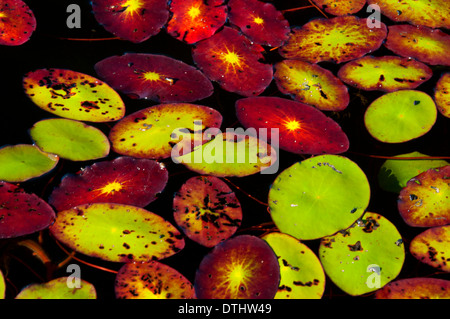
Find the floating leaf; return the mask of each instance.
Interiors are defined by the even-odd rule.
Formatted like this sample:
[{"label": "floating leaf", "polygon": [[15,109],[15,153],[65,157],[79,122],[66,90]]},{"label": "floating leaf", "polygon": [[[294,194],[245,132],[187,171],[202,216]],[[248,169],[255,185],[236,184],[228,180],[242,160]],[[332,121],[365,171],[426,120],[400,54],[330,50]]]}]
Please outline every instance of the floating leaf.
[{"label": "floating leaf", "polygon": [[398,208],[402,217],[407,224],[414,227],[429,227],[440,226],[450,224],[450,165],[439,168],[432,168],[420,174],[408,181],[407,186],[400,191],[398,202]]},{"label": "floating leaf", "polygon": [[401,25],[393,25],[389,27],[389,33],[385,45],[391,51],[401,56],[409,58],[414,58],[430,65],[439,65],[450,66],[450,57],[447,55],[450,50],[450,36],[438,29],[431,29],[423,26]]},{"label": "floating leaf", "polygon": [[321,264],[318,258],[315,254],[309,247],[293,237],[283,233],[270,233],[262,237],[273,249],[278,258],[281,278],[277,294],[275,295],[275,299],[320,299],[323,294],[325,286],[325,275]]},{"label": "floating leaf", "polygon": [[353,16],[343,16],[330,19],[316,19],[309,22],[300,27],[294,27],[289,39],[285,45],[280,48],[279,52],[285,58],[303,60],[311,63],[315,63],[323,61],[332,61],[338,63],[346,62],[363,56],[378,49],[386,37],[387,33],[386,25],[380,22],[380,28],[370,28],[367,24],[367,19],[363,19]]},{"label": "floating leaf", "polygon": [[236,196],[224,181],[214,176],[197,176],[189,179],[183,184],[181,188],[175,195],[173,203],[174,217],[176,224],[183,230],[187,237],[204,246],[208,247],[212,247],[232,236],[240,225],[242,220],[242,210],[239,202]]},{"label": "floating leaf", "polygon": [[340,111],[346,108],[349,102],[349,96],[347,87],[338,78],[334,76],[332,72],[317,65],[297,60],[285,60],[275,64],[275,78],[278,89],[283,93],[291,95],[296,100],[316,107],[320,110],[327,111]]},{"label": "floating leaf", "polygon": [[184,240],[178,230],[171,224],[160,216],[141,208],[129,205],[106,203],[95,203],[75,207],[58,213],[55,223],[50,226],[50,231],[55,238],[72,249],[83,254],[109,261],[116,262],[145,261],[165,258],[175,254],[184,248]]},{"label": "floating leaf", "polygon": [[284,150],[298,154],[320,154],[324,153],[333,154],[342,153],[348,150],[349,144],[349,140],[338,124],[322,112],[312,106],[286,99],[275,97],[252,97],[236,100],[236,113],[240,122],[248,131],[252,129],[258,129],[262,138],[261,133],[266,133],[268,142],[272,139],[272,129],[278,129],[279,138],[279,147]]},{"label": "floating leaf", "polygon": [[11,182],[23,182],[44,175],[53,169],[57,164],[59,160],[59,157],[55,155],[43,152],[37,147],[33,145],[23,144],[17,144],[19,145],[5,146],[0,149],[0,180]]},{"label": "floating leaf", "polygon": [[58,69],[41,69],[30,72],[24,77],[23,84],[25,92],[35,104],[44,110],[61,117],[82,121],[103,122],[115,121],[123,117],[125,113],[125,106],[120,96],[113,89],[103,82],[89,75],[70,70]]},{"label": "floating leaf", "polygon": [[437,107],[440,113],[444,116],[450,118],[450,99],[448,95],[450,91],[450,72],[446,73],[444,73],[439,79],[436,85],[434,96],[436,104]]},{"label": "floating leaf", "polygon": [[202,260],[195,276],[195,280],[194,284],[196,296],[201,299],[270,299],[274,297],[277,291],[280,279],[280,269],[278,264],[277,257],[271,247],[263,239],[249,235],[242,235],[227,240],[219,244],[208,254]]},{"label": "floating leaf", "polygon": [[450,226],[440,226],[438,227],[433,227],[426,230],[415,237],[410,244],[410,250],[412,255],[417,259],[430,266],[446,272],[450,272],[450,252],[448,248],[450,244]]},{"label": "floating leaf", "polygon": [[110,146],[108,138],[100,130],[96,128],[77,121],[66,119],[48,119],[36,122],[30,130],[31,137],[37,146],[44,152],[55,154],[62,158],[68,159],[74,161],[84,161],[102,158],[108,155],[110,150]]},{"label": "floating leaf", "polygon": [[272,219],[280,231],[302,240],[316,239],[333,234],[352,225],[363,213],[368,205],[370,197],[370,187],[366,176],[357,164],[345,157],[334,155],[320,155],[294,164],[279,174],[272,185],[269,192],[269,206]]},{"label": "floating leaf", "polygon": [[210,80],[217,82],[224,90],[246,96],[259,95],[267,88],[272,80],[273,74],[272,65],[259,62],[265,58],[262,54],[263,49],[260,45],[254,44],[246,37],[236,30],[225,26],[222,30],[211,37],[200,42],[193,48],[193,57],[194,61]]},{"label": "floating leaf", "polygon": [[434,125],[437,117],[437,112],[435,104],[433,100],[430,96],[423,92],[415,90],[401,90],[393,92],[387,93],[373,101],[366,110],[364,118],[366,128],[372,137],[384,143],[400,143],[412,140],[422,136],[429,132]]},{"label": "floating leaf", "polygon": [[397,280],[389,283],[375,293],[375,299],[450,299],[450,281],[436,278],[407,278],[405,279]]},{"label": "floating leaf", "polygon": [[49,203],[59,211],[63,211],[82,204],[99,203],[103,202],[123,204],[144,207],[155,200],[158,194],[164,190],[168,180],[168,172],[164,165],[152,160],[146,159],[137,159],[129,157],[119,157],[111,161],[98,162],[85,168],[79,174],[65,176],[58,187],[54,189],[50,196]]},{"label": "floating leaf", "polygon": [[427,65],[412,59],[395,56],[384,56],[378,57],[370,56],[366,56],[349,62],[341,67],[338,72],[338,77],[344,82],[357,88],[369,91],[376,90],[387,92],[392,92],[401,89],[414,89],[431,78],[433,74],[431,69]]},{"label": "floating leaf", "polygon": [[319,256],[326,274],[343,291],[352,296],[361,295],[379,289],[394,279],[401,271],[405,258],[405,252],[400,233],[392,223],[381,215],[375,213],[367,212],[351,227],[321,240],[319,251]]},{"label": "floating leaf", "polygon": [[36,20],[32,10],[28,7],[26,3],[20,0],[3,0],[0,6],[0,45],[17,46],[27,42],[36,28]]},{"label": "floating leaf", "polygon": [[120,269],[116,277],[115,284],[115,290],[116,298],[121,299],[195,299],[195,292],[193,286],[181,273],[171,267],[156,261],[150,261],[148,262],[134,262],[124,264]]},{"label": "floating leaf", "polygon": [[341,16],[356,13],[362,9],[366,3],[366,0],[312,0],[320,9],[324,9],[326,12],[336,16]]},{"label": "floating leaf", "polygon": [[230,23],[239,27],[241,31],[255,43],[262,45],[277,47],[282,45],[288,39],[290,31],[289,22],[286,20],[281,12],[277,10],[273,4],[255,0],[231,0],[227,3],[230,9],[229,16]]},{"label": "floating leaf", "polygon": [[5,299],[5,295],[6,287],[3,274],[1,270],[0,271],[0,299]]},{"label": "floating leaf", "polygon": [[47,228],[55,220],[55,213],[50,206],[35,194],[29,194],[15,185],[1,181],[0,182],[0,239],[5,238],[13,238],[34,233]]},{"label": "floating leaf", "polygon": [[[39,284],[32,284],[22,289],[15,299],[96,299],[97,295],[95,287],[90,283],[82,279],[79,279],[79,287],[75,286],[73,282],[73,278],[69,277],[60,277],[45,283]],[[73,288],[69,285],[74,285]]]},{"label": "floating leaf", "polygon": [[97,63],[95,67],[97,74],[116,90],[133,97],[167,103],[172,102],[190,102],[202,99],[210,96],[213,92],[213,86],[209,79],[197,69],[178,60],[168,57],[160,55],[136,53],[128,53],[121,56],[115,56],[109,57]]},{"label": "floating leaf", "polygon": [[167,5],[167,0],[92,0],[92,6],[95,19],[108,31],[116,36],[134,43],[140,43],[159,33],[161,29],[166,23],[169,17],[169,11]]}]

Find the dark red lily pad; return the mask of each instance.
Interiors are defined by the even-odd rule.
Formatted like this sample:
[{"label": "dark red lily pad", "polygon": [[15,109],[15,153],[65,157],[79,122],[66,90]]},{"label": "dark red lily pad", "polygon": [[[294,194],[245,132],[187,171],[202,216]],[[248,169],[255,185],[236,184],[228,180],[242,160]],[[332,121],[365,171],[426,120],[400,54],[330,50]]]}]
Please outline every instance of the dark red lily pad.
[{"label": "dark red lily pad", "polygon": [[181,188],[175,195],[173,204],[174,216],[175,221],[178,225],[190,239],[206,247],[212,247],[232,236],[240,225],[242,220],[242,210],[239,202],[234,192],[229,188],[227,184],[217,177],[211,176],[197,176],[191,178],[184,183]]},{"label": "dark red lily pad", "polygon": [[0,239],[7,238],[13,238],[34,233],[47,228],[55,220],[55,213],[50,205],[34,194],[29,194],[17,186],[6,182],[0,181]]},{"label": "dark red lily pad", "polygon": [[105,202],[131,205],[140,207],[144,207],[155,200],[158,194],[164,190],[168,180],[168,172],[165,166],[153,160],[145,159],[137,159],[129,157],[120,157],[110,161],[97,162],[85,168],[76,175],[68,175],[62,179],[61,183],[58,187],[54,189],[49,199],[49,203],[55,207],[57,211],[63,211],[82,204],[100,203]]},{"label": "dark red lily pad", "polygon": [[4,0],[0,5],[0,45],[16,46],[27,42],[36,28],[36,20],[34,14],[27,4],[20,0]]},{"label": "dark red lily pad", "polygon": [[286,20],[281,12],[277,10],[273,4],[255,0],[229,0],[228,5],[230,10],[229,15],[230,24],[231,23],[239,27],[242,32],[254,42],[261,45],[265,45],[275,47],[280,46],[288,39],[290,31],[289,22]]},{"label": "dark red lily pad", "polygon": [[249,235],[241,235],[225,241],[217,245],[201,262],[196,274],[194,284],[196,296],[201,299],[270,299],[274,297],[278,289],[278,285],[280,280],[280,269],[276,255],[270,246],[263,240],[257,237]]},{"label": "dark red lily pad", "polygon": [[259,62],[265,58],[262,54],[263,49],[260,45],[252,43],[252,41],[238,31],[229,27],[224,27],[224,29],[211,37],[200,42],[193,48],[193,57],[194,61],[210,80],[217,82],[224,90],[246,96],[259,95],[265,90],[272,80],[273,74],[272,65]]},{"label": "dark red lily pad", "polygon": [[217,30],[225,24],[227,17],[227,6],[223,4],[224,0],[213,0],[209,1],[199,0],[172,0],[170,4],[170,10],[172,14],[171,18],[167,26],[167,32],[174,37],[187,43],[192,44],[204,39],[211,37]]},{"label": "dark red lily pad", "polygon": [[437,108],[442,115],[450,119],[450,99],[449,95],[450,91],[450,71],[442,75],[439,79],[437,83],[435,88],[434,97]]},{"label": "dark red lily pad", "polygon": [[335,154],[342,153],[348,150],[349,146],[349,140],[338,124],[319,110],[311,106],[298,102],[277,97],[251,97],[238,100],[236,103],[236,113],[239,121],[246,128],[253,128],[258,129],[263,128],[267,128],[267,139],[271,141],[272,128],[279,128],[279,148],[297,154]]},{"label": "dark red lily pad", "polygon": [[94,16],[98,22],[108,31],[116,36],[134,43],[140,43],[159,33],[161,29],[166,23],[169,17],[169,12],[166,0],[93,0],[92,5]]},{"label": "dark red lily pad", "polygon": [[397,280],[389,283],[375,293],[375,299],[450,299],[450,281],[442,279],[434,278],[416,277],[418,278],[409,278]]},{"label": "dark red lily pad", "polygon": [[321,9],[325,10],[325,12],[329,13],[336,16],[341,16],[356,13],[362,9],[366,3],[366,0],[313,0],[314,3]]}]

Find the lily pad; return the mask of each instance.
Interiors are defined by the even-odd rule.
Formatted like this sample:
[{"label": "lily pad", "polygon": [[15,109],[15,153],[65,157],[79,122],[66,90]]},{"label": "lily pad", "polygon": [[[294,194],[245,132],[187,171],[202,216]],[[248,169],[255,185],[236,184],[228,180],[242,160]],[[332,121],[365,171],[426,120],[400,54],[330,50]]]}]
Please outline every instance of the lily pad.
[{"label": "lily pad", "polygon": [[212,247],[232,236],[240,225],[242,220],[242,210],[239,202],[234,192],[229,188],[227,184],[217,177],[211,176],[197,176],[189,179],[183,184],[181,188],[175,195],[173,203],[174,217],[176,223],[190,239],[206,247]]},{"label": "lily pad", "polygon": [[324,9],[328,13],[336,16],[340,16],[352,14],[359,12],[366,4],[366,0],[312,0],[320,9]]},{"label": "lily pad", "polygon": [[60,277],[45,283],[39,284],[32,284],[22,289],[14,299],[96,299],[97,295],[95,287],[90,283],[80,278],[80,287],[69,287],[68,282],[72,279],[69,277]]},{"label": "lily pad", "polygon": [[415,227],[429,227],[440,226],[450,224],[450,165],[439,168],[432,168],[420,174],[408,181],[406,187],[401,190],[398,200],[398,208],[401,216],[408,225]]},{"label": "lily pad", "polygon": [[270,189],[268,198],[270,213],[273,221],[280,231],[301,240],[307,240],[316,239],[333,234],[338,231],[349,227],[363,214],[369,203],[370,195],[370,187],[366,176],[356,163],[343,156],[327,155],[316,156],[294,164],[286,169],[277,176]]},{"label": "lily pad", "polygon": [[55,212],[48,204],[35,194],[29,194],[17,186],[6,182],[0,181],[0,239],[5,238],[14,238],[34,233],[47,228],[55,220]]},{"label": "lily pad", "polygon": [[118,262],[145,261],[164,259],[175,254],[184,248],[184,240],[181,234],[174,226],[157,214],[135,206],[109,203],[96,203],[85,205],[81,205],[58,213],[55,223],[50,226],[50,231],[53,236],[71,249],[86,255],[99,258],[107,261]]},{"label": "lily pad", "polygon": [[5,299],[6,286],[5,283],[3,274],[1,270],[0,271],[0,299]]},{"label": "lily pad", "polygon": [[125,106],[119,94],[105,83],[89,75],[70,70],[58,69],[40,69],[27,73],[23,80],[23,84],[25,92],[34,103],[42,109],[58,116],[81,121],[100,122],[106,122],[115,121],[123,117],[125,113]]},{"label": "lily pad", "polygon": [[[237,117],[242,125],[248,130],[254,128],[267,134],[267,140],[271,142],[272,136],[272,129],[278,129],[279,148],[297,154],[335,154],[342,153],[348,150],[349,144],[349,140],[338,124],[319,110],[311,106],[298,102],[277,97],[252,97],[237,100],[235,105]],[[263,139],[260,133],[259,137]]]},{"label": "lily pad", "polygon": [[400,90],[393,92],[387,93],[373,101],[366,110],[364,118],[365,126],[372,137],[384,143],[401,143],[418,138],[429,132],[434,125],[437,118],[437,113],[436,106],[432,98],[427,94],[423,92],[415,90]]},{"label": "lily pad", "polygon": [[450,91],[450,72],[446,73],[444,73],[439,79],[436,85],[434,96],[437,108],[442,115],[448,118],[450,118],[450,99],[448,95]]},{"label": "lily pad", "polygon": [[348,294],[354,296],[360,295],[377,290],[396,278],[401,271],[405,258],[405,251],[401,235],[393,224],[383,216],[375,213],[367,212],[351,227],[332,236],[322,238],[319,249],[319,256],[326,274],[339,288]]},{"label": "lily pad", "polygon": [[102,158],[108,156],[110,149],[110,144],[108,138],[103,132],[96,128],[77,121],[66,119],[49,119],[36,122],[30,130],[30,135],[36,145],[44,152],[55,154],[62,158],[74,161],[84,161]]},{"label": "lily pad", "polygon": [[196,44],[193,50],[193,59],[196,64],[210,80],[217,82],[224,90],[246,96],[259,95],[268,87],[272,80],[273,74],[272,65],[261,62],[265,59],[262,54],[263,48],[259,45],[254,43],[249,39],[238,31],[229,27],[224,27],[223,29],[211,37]]},{"label": "lily pad", "polygon": [[160,55],[137,53],[128,53],[121,56],[115,56],[109,57],[99,62],[95,66],[95,70],[100,77],[115,89],[132,97],[136,97],[140,99],[149,99],[158,102],[170,103],[173,102],[191,102],[209,97],[213,92],[213,86],[209,79],[197,69],[179,60]]},{"label": "lily pad", "polygon": [[0,148],[0,180],[11,182],[22,182],[39,177],[53,170],[59,161],[59,157],[56,155],[43,152],[36,146],[27,144],[19,144]]},{"label": "lily pad", "polygon": [[398,280],[391,282],[376,292],[375,297],[377,299],[450,299],[450,281],[448,280],[433,278],[418,277],[416,278],[409,278]]},{"label": "lily pad", "polygon": [[298,60],[285,60],[276,64],[274,77],[278,88],[282,93],[291,95],[296,100],[314,106],[323,111],[340,111],[345,109],[349,103],[349,96],[347,86],[342,83],[338,78],[334,76],[332,72],[317,65]]},{"label": "lily pad", "polygon": [[26,3],[21,0],[4,0],[0,5],[0,45],[17,46],[27,42],[36,28],[36,20],[33,11],[28,7]]},{"label": "lily pad", "polygon": [[186,277],[171,267],[156,261],[151,261],[147,262],[140,262],[126,263],[120,269],[116,277],[115,284],[115,294],[117,299],[195,299],[195,292],[193,286]]},{"label": "lily pad", "polygon": [[281,46],[288,39],[290,31],[289,22],[286,20],[281,12],[277,10],[273,4],[255,0],[231,0],[228,2],[229,10],[229,22],[239,27],[241,31],[255,43],[268,46],[275,47]]},{"label": "lily pad", "polygon": [[409,58],[414,58],[430,65],[439,65],[450,66],[450,57],[447,55],[450,50],[450,35],[449,35],[438,29],[433,29],[422,26],[402,25],[393,25],[389,27],[389,33],[384,44],[391,51],[401,56]]},{"label": "lily pad", "polygon": [[338,77],[344,82],[357,88],[369,91],[376,90],[387,92],[392,92],[401,89],[414,89],[431,78],[433,74],[432,70],[425,64],[412,59],[395,56],[384,56],[378,57],[370,56],[367,56],[351,61],[342,66],[338,72]]},{"label": "lily pad", "polygon": [[315,63],[323,61],[331,61],[337,63],[346,62],[363,56],[380,48],[387,34],[387,29],[386,25],[380,22],[380,28],[370,28],[367,24],[367,19],[361,19],[355,16],[343,16],[330,19],[316,19],[309,22],[300,27],[296,27],[292,28],[292,32],[286,44],[280,48],[279,52],[285,58],[303,60],[311,63]]},{"label": "lily pad", "polygon": [[137,159],[130,157],[119,157],[111,161],[98,162],[81,170],[78,174],[65,176],[58,187],[54,189],[49,198],[49,203],[59,211],[63,211],[82,204],[99,203],[103,202],[123,204],[144,207],[153,202],[164,189],[168,180],[168,172],[164,165],[153,160],[147,159]]},{"label": "lily pad", "polygon": [[219,244],[208,254],[203,258],[196,273],[194,285],[196,296],[200,299],[270,299],[274,297],[277,291],[280,279],[280,270],[277,257],[271,247],[263,240],[257,237],[249,235],[242,235],[227,240]]},{"label": "lily pad", "polygon": [[275,232],[276,233],[270,233],[262,237],[273,249],[278,258],[281,279],[278,290],[274,298],[277,299],[320,299],[323,295],[325,287],[325,274],[321,264],[318,258],[315,254],[309,247],[293,237],[287,234]]},{"label": "lily pad", "polygon": [[449,261],[450,257],[450,253],[448,248],[450,244],[450,226],[440,226],[436,227],[433,227],[426,230],[415,237],[410,244],[410,250],[412,255],[417,259],[424,263],[441,271],[450,272],[450,265]]}]

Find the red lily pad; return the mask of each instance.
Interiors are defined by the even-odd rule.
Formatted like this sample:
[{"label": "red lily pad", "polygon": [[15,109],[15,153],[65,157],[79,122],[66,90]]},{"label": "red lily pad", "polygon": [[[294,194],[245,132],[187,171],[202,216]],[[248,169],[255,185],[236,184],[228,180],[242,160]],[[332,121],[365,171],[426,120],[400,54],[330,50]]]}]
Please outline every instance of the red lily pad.
[{"label": "red lily pad", "polygon": [[317,65],[298,60],[285,60],[275,64],[275,80],[278,88],[282,93],[291,95],[296,100],[316,107],[320,110],[327,111],[340,111],[346,108],[349,102],[349,96],[347,86],[342,83],[332,72]]},{"label": "red lily pad", "polygon": [[386,41],[384,45],[393,52],[403,57],[414,58],[430,65],[439,65],[450,66],[450,58],[448,54],[450,50],[450,35],[449,35],[438,29],[433,29],[423,26],[401,25],[393,25],[389,27],[389,33]]},{"label": "red lily pad", "polygon": [[158,102],[166,103],[177,102],[190,102],[209,97],[213,92],[213,86],[209,79],[197,69],[178,60],[168,57],[160,55],[135,53],[128,53],[121,56],[113,56],[105,59],[99,62],[95,65],[95,69],[98,75],[106,82],[115,89],[132,97],[136,97],[140,99],[149,99]]},{"label": "red lily pad", "polygon": [[289,22],[286,20],[281,12],[277,10],[273,4],[255,0],[231,0],[227,3],[230,9],[229,16],[230,23],[231,23],[239,27],[241,31],[253,41],[258,44],[275,47],[280,46],[288,39],[290,31]]},{"label": "red lily pad", "polygon": [[263,240],[257,237],[249,235],[241,235],[225,241],[216,246],[201,262],[199,267],[196,273],[194,285],[197,297],[201,299],[270,299],[274,297],[278,289],[278,285],[280,280],[280,269],[276,255],[270,246]]},{"label": "red lily pad", "polygon": [[450,281],[436,278],[423,278],[419,277],[417,278],[409,278],[397,280],[389,283],[375,293],[375,299],[450,299]]},{"label": "red lily pad", "polygon": [[450,71],[441,76],[436,85],[434,95],[435,100],[437,108],[442,115],[450,119],[450,99],[449,95],[450,91]]},{"label": "red lily pad", "polygon": [[36,28],[36,20],[33,12],[22,0],[4,0],[0,5],[0,45],[16,46],[27,42]]},{"label": "red lily pad", "polygon": [[357,13],[363,8],[366,3],[366,0],[313,0],[314,3],[321,9],[325,10],[325,12],[329,13],[336,16],[340,16]]},{"label": "red lily pad", "polygon": [[34,233],[47,228],[55,220],[55,213],[49,205],[35,194],[29,194],[17,186],[6,182],[0,181],[0,239],[5,238],[13,238]]},{"label": "red lily pad", "polygon": [[367,24],[367,19],[361,19],[355,16],[343,16],[330,19],[316,19],[311,21],[300,27],[296,27],[292,28],[292,32],[286,44],[280,48],[279,52],[285,58],[303,60],[311,63],[315,63],[323,61],[332,61],[336,63],[346,62],[363,56],[380,48],[387,34],[387,29],[386,25],[380,22],[380,28],[370,28]]},{"label": "red lily pad", "polygon": [[210,37],[221,27],[225,24],[227,17],[227,6],[223,4],[224,0],[214,0],[210,1],[196,0],[172,0],[170,4],[170,10],[172,14],[167,26],[167,32],[174,37],[189,44],[192,44]]},{"label": "red lily pad", "polygon": [[157,34],[166,23],[169,17],[169,11],[167,5],[167,0],[93,0],[92,5],[94,16],[98,22],[109,32],[120,38],[136,43],[142,42]]},{"label": "red lily pad", "polygon": [[398,208],[402,217],[407,224],[414,227],[429,227],[440,226],[450,224],[450,165],[442,167],[429,169],[413,178],[407,183],[406,187],[401,190],[398,201]]},{"label": "red lily pad", "polygon": [[168,180],[168,171],[163,165],[153,160],[145,159],[137,159],[129,157],[119,157],[111,161],[98,162],[81,170],[78,174],[65,176],[58,187],[54,189],[49,198],[49,204],[55,207],[57,211],[63,211],[82,204],[98,203],[105,202],[132,205],[140,207],[144,207],[155,200],[159,194],[164,190]]},{"label": "red lily pad", "polygon": [[252,97],[248,98],[240,99],[236,102],[236,113],[239,121],[246,128],[267,129],[267,139],[271,140],[272,132],[272,128],[279,129],[279,148],[297,154],[335,154],[342,153],[348,150],[349,146],[349,141],[346,135],[336,122],[314,107],[298,102],[287,99],[275,97]]},{"label": "red lily pad", "polygon": [[242,220],[242,210],[239,202],[234,192],[229,188],[227,184],[217,177],[211,176],[197,176],[189,179],[183,184],[181,188],[175,195],[173,203],[174,217],[176,224],[183,230],[187,237],[204,246],[208,247],[212,247],[232,236],[240,225]]},{"label": "red lily pad", "polygon": [[272,80],[273,74],[272,65],[259,62],[265,58],[262,54],[263,49],[260,45],[252,43],[252,41],[238,31],[229,27],[224,27],[223,30],[217,33],[211,37],[200,42],[193,48],[193,57],[194,61],[210,80],[217,82],[224,90],[246,96],[259,95],[266,89]]}]

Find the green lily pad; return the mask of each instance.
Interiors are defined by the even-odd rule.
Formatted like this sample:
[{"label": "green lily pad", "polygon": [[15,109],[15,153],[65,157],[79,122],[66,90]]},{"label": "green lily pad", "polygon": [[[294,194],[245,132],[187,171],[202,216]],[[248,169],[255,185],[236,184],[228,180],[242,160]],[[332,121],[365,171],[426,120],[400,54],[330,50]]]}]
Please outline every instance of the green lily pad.
[{"label": "green lily pad", "polygon": [[49,227],[55,238],[74,250],[89,256],[96,257],[109,261],[117,262],[146,261],[165,258],[173,255],[184,248],[184,239],[178,230],[171,224],[160,216],[141,208],[129,205],[106,203],[93,203],[95,204],[82,205],[58,213],[55,223]]},{"label": "green lily pad", "polygon": [[320,299],[324,293],[325,283],[325,274],[321,264],[318,258],[310,248],[293,237],[283,233],[273,232],[262,237],[272,248],[277,256],[280,268],[280,274],[281,278],[278,290],[274,298],[277,299]]},{"label": "green lily pad", "polygon": [[368,212],[351,227],[336,234],[322,239],[319,248],[319,257],[326,273],[333,282],[342,290],[348,294],[354,296],[360,295],[377,290],[396,278],[401,271],[405,258],[405,251],[400,233],[392,223],[380,214]]},{"label": "green lily pad", "polygon": [[448,280],[433,278],[417,277],[419,278],[409,278],[398,280],[391,282],[376,292],[375,297],[377,299],[450,299],[450,281]]},{"label": "green lily pad", "polygon": [[2,272],[0,269],[0,299],[4,299],[5,297],[6,287],[4,277]]},{"label": "green lily pad", "polygon": [[364,212],[368,205],[370,197],[370,187],[366,176],[356,163],[345,157],[337,155],[322,155],[298,162],[281,172],[274,181],[269,192],[269,206],[272,219],[280,231],[302,240],[316,239],[333,234],[352,225]]},{"label": "green lily pad", "polygon": [[415,139],[424,135],[432,128],[435,123],[437,116],[436,106],[432,98],[427,94],[423,92],[414,90],[399,90],[399,91],[387,93],[373,101],[366,110],[364,118],[366,128],[371,135],[376,139],[385,143],[401,143]]},{"label": "green lily pad", "polygon": [[0,149],[0,180],[11,182],[23,182],[43,175],[52,170],[57,164],[60,158],[56,155],[43,152],[36,146],[27,144],[17,144],[19,145],[6,146]]},{"label": "green lily pad", "polygon": [[68,159],[74,161],[84,161],[102,158],[108,156],[110,149],[110,145],[107,137],[103,132],[96,128],[77,121],[66,119],[48,119],[36,122],[30,130],[31,137],[37,146],[45,152],[55,154],[62,158]]},{"label": "green lily pad", "polygon": [[435,88],[434,96],[437,108],[442,115],[450,119],[450,97],[448,96],[450,92],[450,71],[442,75],[438,81]]},{"label": "green lily pad", "polygon": [[73,279],[69,277],[61,277],[42,284],[32,284],[22,289],[15,298],[18,299],[96,299],[97,295],[95,287],[90,283],[80,278],[80,287],[69,287],[68,283]]}]

